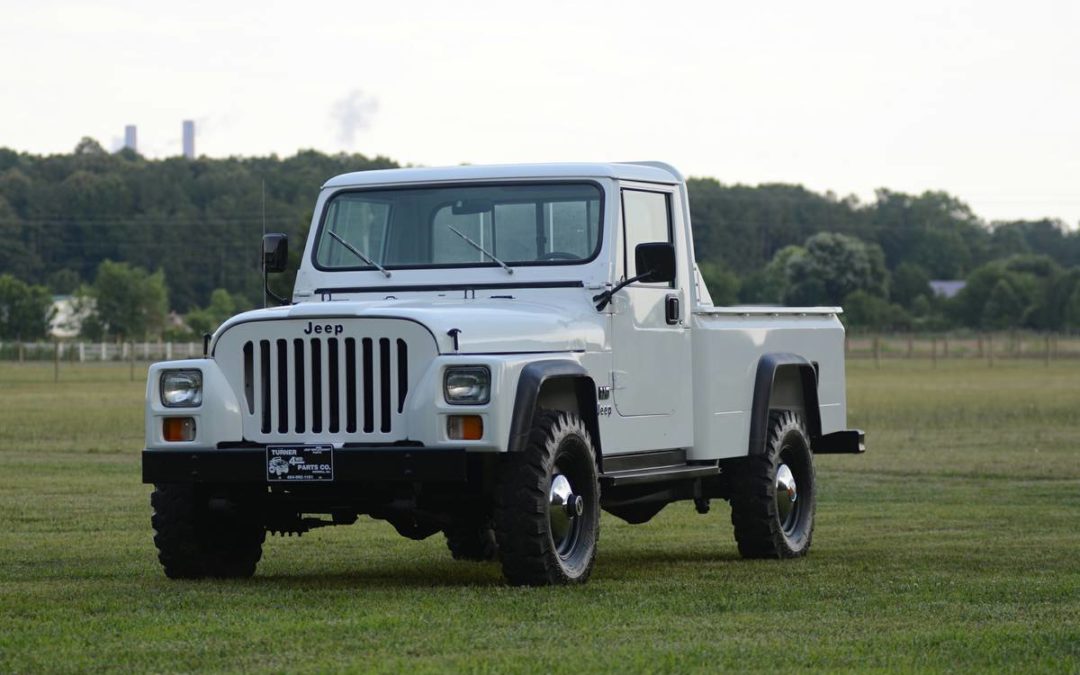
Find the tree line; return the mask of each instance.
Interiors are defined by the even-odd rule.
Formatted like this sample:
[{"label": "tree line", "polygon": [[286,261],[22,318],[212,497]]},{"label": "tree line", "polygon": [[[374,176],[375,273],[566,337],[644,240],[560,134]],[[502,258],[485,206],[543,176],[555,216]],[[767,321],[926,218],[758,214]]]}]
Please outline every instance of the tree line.
[{"label": "tree line", "polygon": [[[319,187],[330,176],[350,171],[398,167],[386,157],[304,151],[290,157],[149,160],[127,149],[111,154],[91,139],[83,139],[71,154],[38,156],[0,148],[0,339],[35,339],[45,335],[50,295],[74,295],[87,337],[142,339],[177,330],[165,319],[169,309],[179,313],[193,332],[209,330],[231,313],[254,306],[262,297],[258,241],[264,229],[287,232],[294,241],[304,241]],[[796,185],[726,185],[712,178],[689,179],[696,254],[716,304],[752,303],[844,306],[849,327],[878,329],[1021,328],[1068,331],[1080,328],[1080,235],[1055,219],[985,223],[965,203],[941,191],[912,195],[881,189],[870,202],[817,193]],[[951,300],[935,296],[928,283],[933,279],[965,280],[968,286]],[[275,281],[283,292],[291,285],[291,276]]]}]

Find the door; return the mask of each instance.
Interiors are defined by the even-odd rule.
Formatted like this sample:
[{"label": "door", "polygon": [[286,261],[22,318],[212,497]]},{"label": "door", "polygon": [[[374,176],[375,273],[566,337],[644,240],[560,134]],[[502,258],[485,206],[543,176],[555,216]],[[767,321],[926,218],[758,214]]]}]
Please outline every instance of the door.
[{"label": "door", "polygon": [[[633,283],[617,293],[613,303],[614,398],[616,411],[621,416],[669,416],[668,420],[652,420],[649,424],[653,426],[679,423],[686,415],[675,415],[683,407],[689,408],[691,381],[691,344],[686,318],[687,296],[684,286],[688,277],[686,269],[677,269],[675,283]],[[675,195],[667,191],[623,188],[622,193],[622,274],[629,278],[635,275],[635,249],[638,244],[663,241],[676,244],[676,267],[685,267],[685,249],[672,222]],[[668,438],[683,436],[669,429],[663,435]]]}]

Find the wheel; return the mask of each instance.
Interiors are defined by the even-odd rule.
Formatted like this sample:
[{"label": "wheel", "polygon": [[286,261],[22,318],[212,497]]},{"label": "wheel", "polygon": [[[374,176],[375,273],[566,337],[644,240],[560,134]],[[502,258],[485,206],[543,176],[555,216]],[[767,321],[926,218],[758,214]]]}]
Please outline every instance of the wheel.
[{"label": "wheel", "polygon": [[210,497],[190,485],[156,485],[150,499],[154,510],[152,521],[155,532],[154,541],[166,576],[173,579],[210,577],[227,578],[245,578],[253,575],[262,552],[262,545],[265,539],[265,529],[252,510],[241,505],[219,511],[210,511]]},{"label": "wheel", "polygon": [[526,447],[522,452],[507,455],[500,468],[499,483],[496,492],[495,533],[504,575],[511,584],[535,586],[581,583],[587,580],[594,564],[599,536],[599,490],[595,452],[590,435],[579,417],[570,413],[542,410],[536,414]]},{"label": "wheel", "polygon": [[478,523],[464,522],[448,528],[444,531],[448,547],[454,560],[485,562],[497,559],[498,549],[494,532],[489,522]]},{"label": "wheel", "polygon": [[766,447],[764,454],[745,457],[736,473],[731,501],[732,519],[739,551],[744,558],[791,558],[805,555],[810,547],[813,533],[816,496],[815,474],[809,439],[802,419],[797,413],[789,411],[772,411],[770,415]]}]

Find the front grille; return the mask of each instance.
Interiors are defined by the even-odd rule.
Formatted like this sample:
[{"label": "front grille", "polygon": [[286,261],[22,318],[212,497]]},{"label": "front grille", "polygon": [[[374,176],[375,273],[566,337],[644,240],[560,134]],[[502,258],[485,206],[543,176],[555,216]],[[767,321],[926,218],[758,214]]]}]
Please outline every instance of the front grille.
[{"label": "front grille", "polygon": [[408,391],[409,375],[408,344],[401,338],[378,337],[312,338],[252,339],[243,343],[243,395],[247,413],[258,425],[263,435],[322,434],[391,434],[394,418],[403,412]]}]

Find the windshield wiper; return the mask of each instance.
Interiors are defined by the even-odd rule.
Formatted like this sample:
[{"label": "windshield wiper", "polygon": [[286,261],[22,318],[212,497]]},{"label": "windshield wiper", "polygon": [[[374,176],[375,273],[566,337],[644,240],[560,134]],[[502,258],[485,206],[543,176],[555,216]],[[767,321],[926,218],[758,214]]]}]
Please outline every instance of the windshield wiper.
[{"label": "windshield wiper", "polygon": [[513,269],[505,263],[461,232],[456,229],[447,223],[447,227],[454,233],[474,248],[482,253],[498,264],[509,274],[513,275]]},{"label": "windshield wiper", "polygon": [[348,250],[366,263],[377,268],[381,272],[388,278],[391,277],[391,272],[367,256],[333,231],[327,230],[327,234],[344,246]]}]

